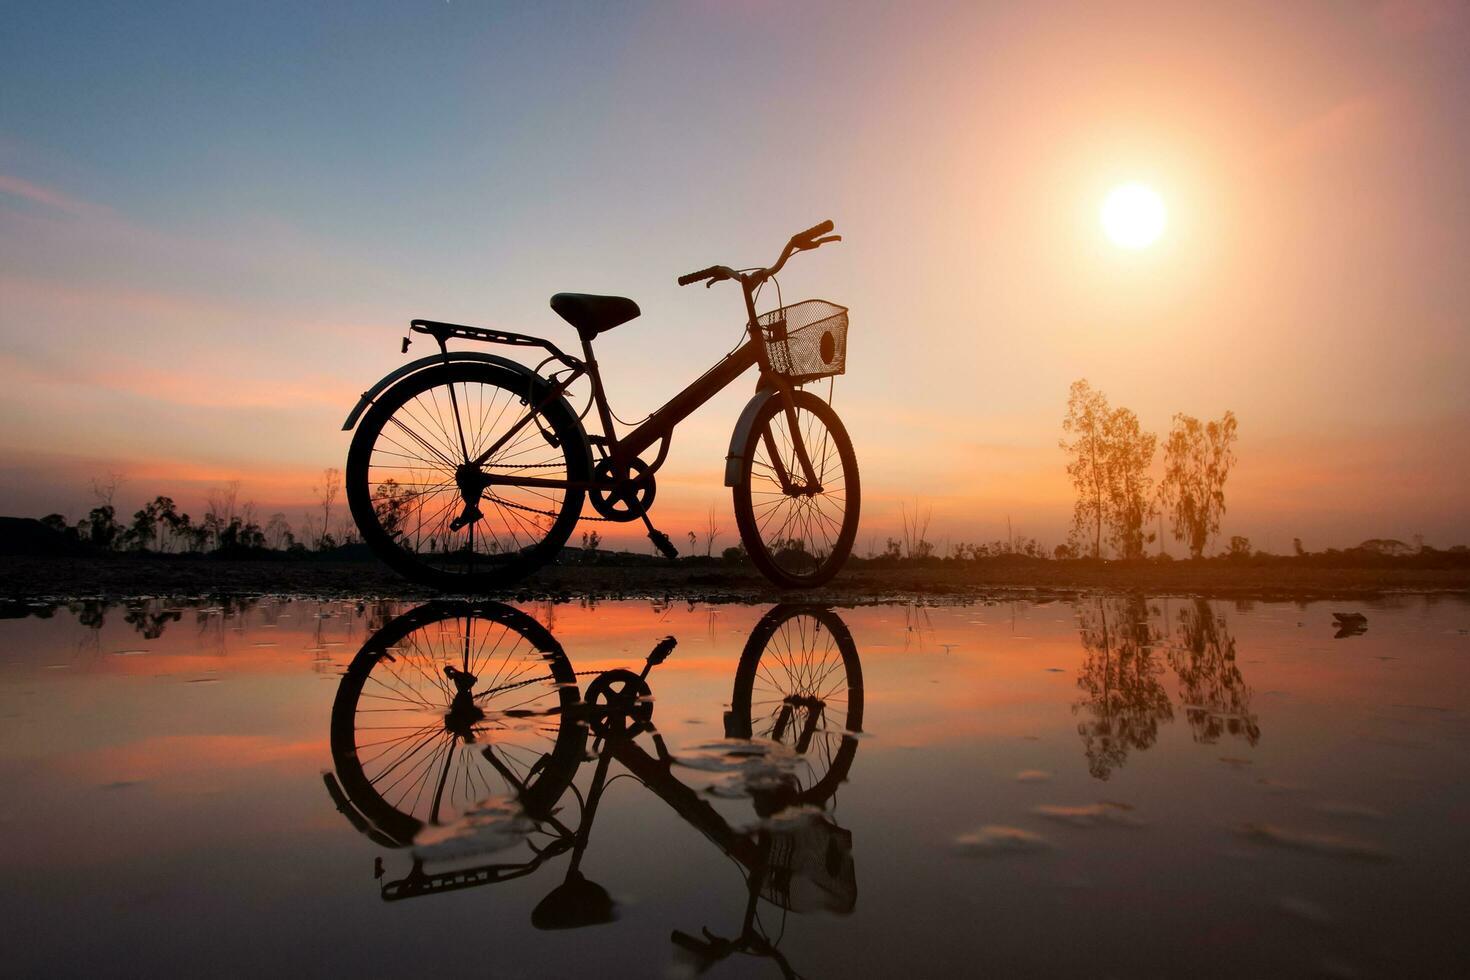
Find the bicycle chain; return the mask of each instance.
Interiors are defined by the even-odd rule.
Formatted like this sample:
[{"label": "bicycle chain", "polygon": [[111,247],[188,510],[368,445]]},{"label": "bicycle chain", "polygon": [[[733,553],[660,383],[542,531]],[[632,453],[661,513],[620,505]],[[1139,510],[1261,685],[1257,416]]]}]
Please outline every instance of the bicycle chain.
[{"label": "bicycle chain", "polygon": [[[483,499],[490,500],[498,505],[523,511],[555,518],[560,516],[559,512],[543,510],[509,501],[487,493]],[[579,521],[610,522],[607,518],[592,516],[580,516]]]}]

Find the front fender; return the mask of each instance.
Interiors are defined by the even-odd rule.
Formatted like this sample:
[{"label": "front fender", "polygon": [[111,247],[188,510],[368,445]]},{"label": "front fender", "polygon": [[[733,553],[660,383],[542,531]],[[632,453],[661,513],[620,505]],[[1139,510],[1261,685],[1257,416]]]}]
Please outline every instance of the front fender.
[{"label": "front fender", "polygon": [[[354,428],[361,415],[376,399],[386,389],[402,378],[421,370],[446,363],[446,355],[441,353],[427,356],[404,365],[382,378],[371,388],[363,394],[350,413],[342,427],[342,431],[349,431]],[[475,351],[455,351],[447,354],[448,361],[474,361],[490,363],[514,370],[524,375],[544,381],[529,367],[513,360],[496,355]]]},{"label": "front fender", "polygon": [[745,460],[743,455],[758,414],[767,401],[779,394],[775,389],[757,390],[740,414],[732,433],[729,450],[726,457],[724,485],[733,488],[739,482]]}]

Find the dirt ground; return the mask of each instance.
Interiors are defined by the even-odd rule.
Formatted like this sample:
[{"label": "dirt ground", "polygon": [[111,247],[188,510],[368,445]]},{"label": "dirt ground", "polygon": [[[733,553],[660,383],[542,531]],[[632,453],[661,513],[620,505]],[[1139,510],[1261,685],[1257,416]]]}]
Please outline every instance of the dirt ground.
[{"label": "dirt ground", "polygon": [[[913,597],[960,600],[999,595],[1059,595],[1078,592],[1114,591],[1266,598],[1362,597],[1385,593],[1442,591],[1470,593],[1470,568],[1372,568],[1232,564],[1223,562],[1109,563],[1047,561],[1018,563],[984,562],[962,566],[896,567],[854,562],[825,589],[785,595],[841,605]],[[429,598],[437,593],[406,581],[376,562],[191,560],[118,556],[102,558],[42,558],[0,557],[0,597],[13,600],[89,597],[119,599],[143,596],[295,594],[321,596]],[[660,564],[632,565],[574,565],[545,568],[519,586],[493,595],[501,599],[558,599],[663,596],[699,601],[767,602],[784,595],[747,566],[723,564]]]}]

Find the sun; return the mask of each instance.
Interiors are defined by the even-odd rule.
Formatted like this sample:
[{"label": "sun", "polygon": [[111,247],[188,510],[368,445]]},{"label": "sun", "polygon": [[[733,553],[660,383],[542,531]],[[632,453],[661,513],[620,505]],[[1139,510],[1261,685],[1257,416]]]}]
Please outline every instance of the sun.
[{"label": "sun", "polygon": [[1157,241],[1162,234],[1167,220],[1167,211],[1161,196],[1151,188],[1141,183],[1131,182],[1116,187],[1107,194],[1100,208],[1100,220],[1105,233],[1112,242],[1121,247],[1134,250],[1144,249]]}]

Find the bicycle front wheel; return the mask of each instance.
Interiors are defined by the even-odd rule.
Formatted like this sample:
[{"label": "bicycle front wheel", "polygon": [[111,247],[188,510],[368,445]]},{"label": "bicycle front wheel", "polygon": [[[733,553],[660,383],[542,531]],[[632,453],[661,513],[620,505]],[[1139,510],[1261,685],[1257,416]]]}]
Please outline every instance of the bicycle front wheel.
[{"label": "bicycle front wheel", "polygon": [[[856,537],[860,504],[860,485],[856,459],[848,434],[831,406],[808,391],[794,392],[795,428],[780,396],[769,398],[756,417],[745,447],[739,481],[733,488],[734,511],[741,538],[752,562],[770,581],[787,588],[811,588],[828,582],[847,560]],[[807,485],[793,433],[799,434],[817,481],[815,487]]]},{"label": "bicycle front wheel", "polygon": [[[347,502],[364,541],[388,565],[410,579],[447,591],[475,592],[511,584],[556,557],[579,519],[585,491],[547,485],[521,486],[490,482],[476,493],[475,486],[497,476],[530,477],[545,481],[584,481],[589,477],[586,439],[571,408],[562,397],[549,397],[546,382],[493,364],[460,362],[419,371],[388,390],[363,417],[350,447],[346,472]],[[482,464],[472,462],[502,439],[504,443]]]}]

